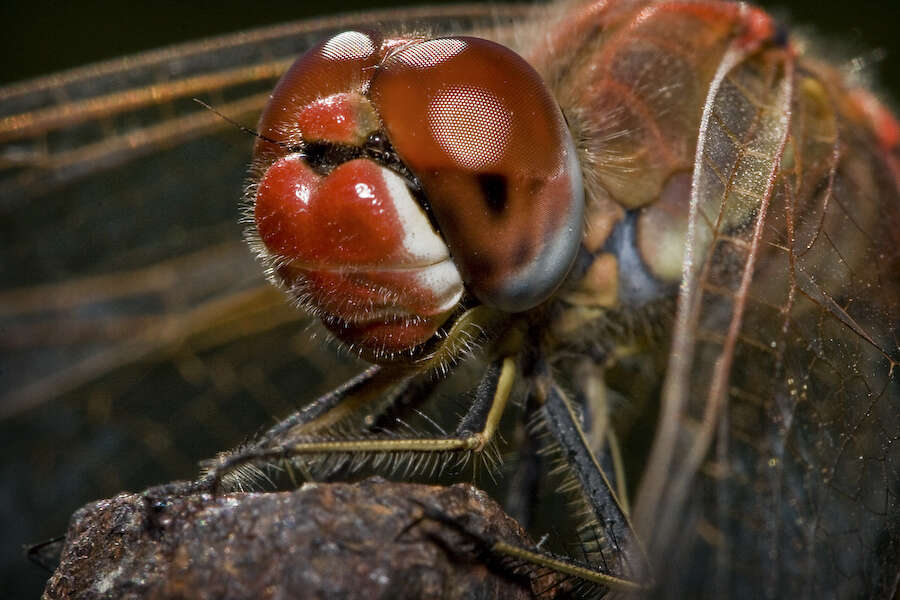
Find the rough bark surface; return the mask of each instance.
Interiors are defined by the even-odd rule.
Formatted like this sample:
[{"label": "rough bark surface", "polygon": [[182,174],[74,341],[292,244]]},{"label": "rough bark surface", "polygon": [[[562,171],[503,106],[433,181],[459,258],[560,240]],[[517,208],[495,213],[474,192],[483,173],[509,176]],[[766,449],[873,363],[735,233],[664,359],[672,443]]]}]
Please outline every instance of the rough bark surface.
[{"label": "rough bark surface", "polygon": [[457,528],[423,516],[422,503],[454,518],[470,532],[529,546],[530,542],[524,531],[482,492],[466,484],[447,487],[392,483],[375,478],[356,484],[308,484],[293,492],[235,493],[214,497],[204,494],[168,498],[151,502],[139,494],[123,494],[87,505],[73,515],[59,567],[49,581],[43,598],[271,598],[414,599],[532,598],[532,587],[528,579],[485,564],[483,550]]}]

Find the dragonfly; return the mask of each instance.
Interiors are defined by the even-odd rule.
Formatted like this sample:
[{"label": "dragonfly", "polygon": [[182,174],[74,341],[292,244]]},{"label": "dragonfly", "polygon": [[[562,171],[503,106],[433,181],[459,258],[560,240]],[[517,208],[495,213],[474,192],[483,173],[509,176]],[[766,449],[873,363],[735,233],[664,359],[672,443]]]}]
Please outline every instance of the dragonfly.
[{"label": "dragonfly", "polygon": [[[897,563],[897,256],[891,230],[898,212],[890,115],[870,93],[846,83],[838,71],[801,53],[789,72],[751,59],[751,48],[729,64],[710,59],[708,81],[720,80],[697,91],[695,129],[708,106],[705,145],[684,136],[686,164],[665,180],[670,213],[692,189],[720,190],[704,203],[702,223],[681,214],[698,261],[676,261],[672,291],[651,313],[618,313],[598,304],[596,290],[569,290],[566,304],[608,316],[555,367],[564,382],[557,393],[593,399],[601,415],[613,405],[605,445],[627,449],[612,487],[631,518],[660,580],[677,594],[704,580],[711,590],[733,590],[735,556],[770,596],[783,592],[890,595]],[[241,243],[235,207],[249,155],[246,135],[191,100],[198,95],[231,118],[256,120],[275,81],[302,51],[334,34],[379,21],[386,30],[417,23],[435,34],[469,31],[509,43],[569,95],[556,95],[568,122],[577,124],[578,87],[555,62],[540,63],[541,54],[515,45],[533,18],[533,8],[490,9],[465,6],[304,22],[140,56],[2,90],[2,187],[5,221],[4,330],[4,426],[8,441],[52,435],[57,449],[34,455],[30,468],[51,478],[58,502],[86,472],[95,488],[113,492],[192,474],[194,461],[245,439],[248,427],[285,414],[363,368],[351,358],[339,363],[307,340],[327,335],[261,282],[260,271]],[[654,182],[620,177],[639,170],[630,164],[664,149],[638,151],[632,146],[640,121],[614,129],[584,180],[618,198]],[[656,101],[672,94],[650,71],[636,71],[628,84]],[[766,38],[774,57],[798,43],[776,31]],[[562,339],[577,337],[580,320],[555,324]],[[753,98],[746,123],[735,110],[735,97]],[[604,215],[588,213],[594,232],[603,231]],[[657,560],[661,549],[681,548],[676,559]],[[746,185],[720,186],[728,171]],[[723,196],[742,209],[720,212]]]}]

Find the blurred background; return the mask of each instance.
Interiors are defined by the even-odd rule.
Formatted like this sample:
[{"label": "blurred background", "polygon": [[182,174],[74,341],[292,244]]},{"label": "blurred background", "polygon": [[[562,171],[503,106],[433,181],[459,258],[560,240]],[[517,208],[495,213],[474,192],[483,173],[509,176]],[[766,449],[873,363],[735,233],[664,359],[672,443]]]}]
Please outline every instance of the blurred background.
[{"label": "blurred background", "polygon": [[[415,2],[344,0],[340,3],[260,1],[249,8],[246,3],[235,0],[212,1],[208,0],[185,3],[167,1],[133,5],[107,0],[60,3],[49,0],[13,1],[0,2],[0,16],[5,24],[0,49],[7,59],[0,67],[0,83],[7,83],[79,65],[184,41],[334,12],[346,12],[382,6],[413,6]],[[900,45],[896,24],[900,21],[900,4],[866,0],[849,5],[838,0],[795,0],[780,2],[766,0],[755,4],[762,5],[793,26],[810,27],[848,58],[855,52],[869,59],[885,58],[874,69],[885,86],[895,90],[900,85],[900,69],[891,58]],[[448,2],[434,2],[430,4],[453,4]]]},{"label": "blurred background", "polygon": [[[45,395],[25,409],[0,416],[0,598],[38,597],[48,574],[24,560],[23,546],[64,534],[71,512],[90,500],[196,474],[196,462],[233,445],[361,368],[350,359],[336,359],[277,296],[261,290],[248,253],[240,248],[237,198],[250,143],[244,134],[230,129],[184,155],[179,166],[151,164],[139,172],[118,174],[119,180],[138,177],[148,186],[139,193],[130,191],[128,207],[115,208],[107,198],[109,179],[85,183],[55,199],[54,216],[10,209],[16,202],[0,196],[0,236],[5,236],[0,301],[0,399],[21,386],[22,340],[38,331],[46,339],[94,335],[77,329],[113,312],[121,318],[96,344],[102,351],[134,354],[110,363],[102,378]],[[0,85],[157,47],[245,29],[318,16],[331,9],[325,3],[228,1],[182,3],[60,2],[1,2]],[[805,1],[761,3],[792,28],[810,34],[830,58],[872,76],[874,88],[888,99],[900,100],[900,3]],[[213,283],[187,283],[189,291],[162,284],[143,294],[98,298],[97,282],[114,287],[124,279],[82,279],[85,288],[63,287],[71,278],[130,272],[161,263],[183,283],[209,278]],[[128,329],[148,321],[180,330],[136,351],[128,342]],[[231,281],[227,290],[215,288],[216,271],[194,277],[195,265],[171,261],[182,253],[207,261],[218,256]],[[148,227],[159,239],[139,237],[143,218],[156,228],[155,212],[184,210],[185,228],[162,231]],[[174,318],[169,308],[178,294],[190,296],[189,304],[213,313],[201,327],[184,324],[191,311]],[[23,307],[46,301],[46,295],[82,294],[92,298],[89,306],[61,303],[21,318]],[[197,177],[196,191],[180,205],[168,182]],[[228,179],[199,173],[202,164],[221,164],[234,163]],[[330,4],[341,12],[371,8],[371,2],[345,1]],[[58,245],[77,258],[58,259],[39,247]],[[30,295],[14,294],[25,282],[47,284]],[[96,205],[96,212],[74,211],[73,204]],[[135,240],[112,256],[115,241]],[[224,298],[232,303],[224,309],[214,302]],[[112,231],[108,223],[131,220]],[[381,7],[410,3],[380,2]],[[155,274],[140,271],[148,282]],[[165,206],[151,204],[165,196]],[[92,239],[74,237],[80,230]],[[284,350],[273,358],[272,347]]]}]

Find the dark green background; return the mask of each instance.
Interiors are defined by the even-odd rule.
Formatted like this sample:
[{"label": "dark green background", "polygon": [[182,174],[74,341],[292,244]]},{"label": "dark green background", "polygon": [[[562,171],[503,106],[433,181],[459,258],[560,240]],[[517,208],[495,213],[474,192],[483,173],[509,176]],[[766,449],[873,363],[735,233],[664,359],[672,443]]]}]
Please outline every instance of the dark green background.
[{"label": "dark green background", "polygon": [[[0,85],[88,63],[165,45],[264,25],[305,18],[330,12],[360,10],[377,6],[412,4],[408,2],[367,2],[342,0],[338,2],[259,2],[223,0],[190,3],[160,2],[134,5],[124,1],[56,2],[50,0],[0,1],[0,22],[3,28],[0,47]],[[900,99],[900,2],[857,2],[851,4],[835,0],[805,0],[792,2],[761,2],[792,29],[810,33],[832,58],[848,61],[860,58],[877,83],[873,86],[896,108]],[[37,597],[45,576],[40,570],[32,568],[22,560],[22,566],[3,571],[20,573],[16,581],[0,581],[0,598]],[[14,451],[0,443],[0,452]]]}]

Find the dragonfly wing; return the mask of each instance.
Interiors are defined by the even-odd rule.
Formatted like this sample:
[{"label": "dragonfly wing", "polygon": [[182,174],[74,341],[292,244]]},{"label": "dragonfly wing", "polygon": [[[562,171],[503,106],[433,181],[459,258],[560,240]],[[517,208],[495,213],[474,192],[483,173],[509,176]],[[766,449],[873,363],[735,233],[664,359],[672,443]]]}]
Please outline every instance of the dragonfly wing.
[{"label": "dragonfly wing", "polygon": [[792,51],[777,48],[724,61],[705,108],[693,178],[691,232],[658,430],[651,461],[638,495],[637,520],[655,555],[691,557],[691,561],[668,561],[665,576],[711,595],[737,595],[759,588],[774,596],[868,595],[893,589],[898,560],[897,523],[900,468],[897,365],[900,298],[896,236],[900,198],[892,158],[879,146],[876,133],[851,110],[838,72],[801,61],[795,66]]},{"label": "dragonfly wing", "polygon": [[[145,53],[0,89],[0,209],[3,215],[3,250],[7,265],[0,283],[0,318],[12,333],[3,344],[4,357],[16,366],[3,374],[0,415],[11,415],[78,386],[114,368],[184,339],[173,329],[196,330],[203,318],[223,317],[233,306],[222,304],[200,315],[197,309],[216,299],[258,288],[262,275],[241,243],[239,202],[253,138],[192,100],[196,97],[214,105],[220,113],[252,125],[279,75],[301,51],[336,31],[379,24],[387,30],[413,26],[434,31],[470,29],[501,23],[521,13],[522,9],[499,10],[461,6],[373,12],[288,24]],[[247,300],[260,301],[267,310],[280,300],[269,291],[234,301],[243,310]]]},{"label": "dragonfly wing", "polygon": [[240,201],[253,139],[191,99],[199,97],[229,117],[252,126],[281,70],[308,46],[341,29],[382,25],[389,30],[410,26],[432,31],[467,30],[515,18],[523,9],[496,10],[472,5],[364,13],[285,25],[144,53],[0,89],[0,241],[4,258],[0,280],[0,436],[6,443],[2,496],[13,500],[0,509],[0,528],[10,534],[3,565],[18,565],[18,547],[62,533],[71,512],[89,500],[197,474],[197,461],[232,446],[362,369],[357,362],[338,359],[298,321],[303,317],[263,281],[263,274],[241,240]]}]

